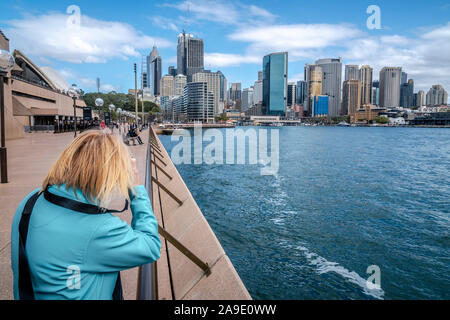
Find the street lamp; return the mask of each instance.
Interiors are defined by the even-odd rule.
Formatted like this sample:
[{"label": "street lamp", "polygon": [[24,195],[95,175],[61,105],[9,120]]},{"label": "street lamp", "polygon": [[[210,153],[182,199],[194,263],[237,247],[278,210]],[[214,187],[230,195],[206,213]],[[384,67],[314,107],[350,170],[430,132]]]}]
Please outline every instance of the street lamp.
[{"label": "street lamp", "polygon": [[80,92],[76,84],[73,84],[71,88],[68,91],[68,95],[73,99],[74,117],[74,137],[75,139],[77,135],[76,132],[76,101],[79,97],[80,96]]},{"label": "street lamp", "polygon": [[119,108],[117,110],[119,120],[119,124],[121,124],[121,118],[122,110],[123,109]]},{"label": "street lamp", "polygon": [[5,115],[4,82],[4,78],[13,67],[15,63],[14,57],[8,51],[4,50],[0,50],[0,93],[1,95],[0,100],[0,104],[1,124],[0,122],[1,130],[1,139],[0,156],[1,178],[1,183],[8,183],[7,172],[7,149],[5,143]]},{"label": "street lamp", "polygon": [[103,107],[104,103],[103,99],[99,98],[98,97],[95,101],[95,105],[97,106],[98,110],[98,115],[100,121],[100,108]]}]

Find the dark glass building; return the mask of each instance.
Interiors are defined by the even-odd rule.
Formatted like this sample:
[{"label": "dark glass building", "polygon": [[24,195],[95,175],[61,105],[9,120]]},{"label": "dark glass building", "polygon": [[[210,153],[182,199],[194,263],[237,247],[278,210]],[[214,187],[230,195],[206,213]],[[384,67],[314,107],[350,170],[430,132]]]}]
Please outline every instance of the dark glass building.
[{"label": "dark glass building", "polygon": [[288,52],[283,52],[281,53],[275,53],[265,56],[263,60],[263,100],[264,112],[266,115],[285,116],[287,107],[287,96],[288,56]]}]

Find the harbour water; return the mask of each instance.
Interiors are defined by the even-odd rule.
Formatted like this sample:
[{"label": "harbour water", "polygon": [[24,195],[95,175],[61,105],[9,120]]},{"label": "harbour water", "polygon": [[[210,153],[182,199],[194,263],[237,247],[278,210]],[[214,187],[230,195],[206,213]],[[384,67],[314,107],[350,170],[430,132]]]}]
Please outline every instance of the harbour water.
[{"label": "harbour water", "polygon": [[[281,127],[271,130],[280,130],[279,170],[276,175],[261,176],[260,165],[178,165],[177,168],[248,289],[254,299],[450,299],[450,129],[410,128]],[[379,266],[381,283],[379,288],[369,288],[367,284],[369,266]],[[172,142],[170,136],[160,136],[169,154],[177,142]]]}]

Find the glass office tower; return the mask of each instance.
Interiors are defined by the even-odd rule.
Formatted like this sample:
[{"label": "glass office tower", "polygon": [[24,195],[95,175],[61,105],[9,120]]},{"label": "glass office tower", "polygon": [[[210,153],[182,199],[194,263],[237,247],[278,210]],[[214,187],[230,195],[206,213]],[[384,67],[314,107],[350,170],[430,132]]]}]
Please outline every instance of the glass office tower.
[{"label": "glass office tower", "polygon": [[264,110],[266,115],[285,116],[287,105],[287,86],[288,64],[288,52],[283,52],[281,53],[275,53],[265,56],[263,60],[263,100]]}]

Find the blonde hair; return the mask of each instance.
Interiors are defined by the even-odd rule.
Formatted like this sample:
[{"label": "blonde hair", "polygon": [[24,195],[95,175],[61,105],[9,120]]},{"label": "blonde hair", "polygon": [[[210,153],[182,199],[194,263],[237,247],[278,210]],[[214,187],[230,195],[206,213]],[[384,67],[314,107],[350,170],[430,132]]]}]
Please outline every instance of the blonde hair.
[{"label": "blonde hair", "polygon": [[66,148],[52,167],[49,172],[43,183],[42,188],[44,190],[49,186],[66,184],[67,189],[71,188],[75,191],[79,189],[89,201],[94,201],[98,205],[103,205],[108,202],[113,192],[117,191],[124,196],[128,198],[128,190],[133,190],[133,179],[131,158],[128,150],[122,141],[116,136],[112,134],[99,131],[89,131],[74,139],[72,143]]}]

